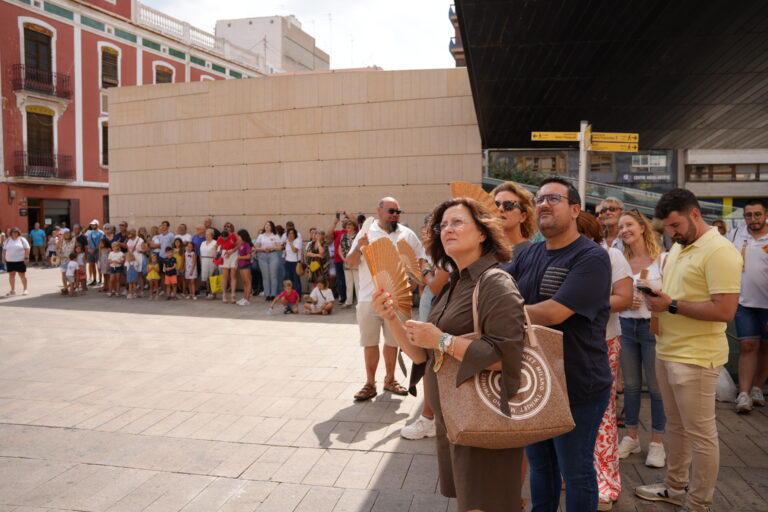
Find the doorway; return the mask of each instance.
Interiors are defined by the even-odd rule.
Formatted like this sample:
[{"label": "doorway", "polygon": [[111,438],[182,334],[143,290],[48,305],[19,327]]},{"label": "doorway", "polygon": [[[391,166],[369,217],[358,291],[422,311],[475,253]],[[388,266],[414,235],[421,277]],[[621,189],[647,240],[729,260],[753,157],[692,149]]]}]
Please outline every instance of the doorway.
[{"label": "doorway", "polygon": [[35,222],[39,222],[42,226],[47,223],[50,226],[61,225],[62,222],[66,222],[67,227],[71,227],[70,215],[71,205],[71,200],[28,198],[28,230],[33,229]]}]

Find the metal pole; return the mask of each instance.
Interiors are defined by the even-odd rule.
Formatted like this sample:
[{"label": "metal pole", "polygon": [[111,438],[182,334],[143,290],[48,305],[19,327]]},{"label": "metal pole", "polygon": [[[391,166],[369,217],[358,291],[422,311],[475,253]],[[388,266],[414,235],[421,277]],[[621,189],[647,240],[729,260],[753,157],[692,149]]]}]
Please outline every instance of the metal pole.
[{"label": "metal pole", "polygon": [[580,124],[579,166],[578,185],[578,190],[581,200],[581,207],[583,211],[586,207],[586,182],[588,151],[587,151],[589,142],[587,139],[587,131],[589,124],[587,120],[582,120]]}]

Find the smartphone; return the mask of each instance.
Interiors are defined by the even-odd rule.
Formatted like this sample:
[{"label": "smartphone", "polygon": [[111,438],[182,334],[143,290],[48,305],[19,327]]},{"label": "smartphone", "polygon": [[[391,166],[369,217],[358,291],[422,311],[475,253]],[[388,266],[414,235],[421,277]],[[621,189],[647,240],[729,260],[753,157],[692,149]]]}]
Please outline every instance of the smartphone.
[{"label": "smartphone", "polygon": [[658,297],[659,295],[653,292],[651,288],[646,286],[637,286],[637,289],[640,291],[653,297]]},{"label": "smartphone", "polygon": [[337,220],[340,219],[340,214],[338,211],[335,215]]}]

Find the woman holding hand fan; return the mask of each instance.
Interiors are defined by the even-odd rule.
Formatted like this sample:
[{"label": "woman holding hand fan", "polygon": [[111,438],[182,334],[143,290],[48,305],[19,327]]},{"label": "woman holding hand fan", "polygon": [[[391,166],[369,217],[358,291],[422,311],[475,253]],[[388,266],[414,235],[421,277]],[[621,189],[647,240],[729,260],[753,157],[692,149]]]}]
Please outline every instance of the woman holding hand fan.
[{"label": "woman holding hand fan", "polygon": [[[451,444],[448,439],[441,410],[440,395],[445,399],[452,389],[438,389],[436,372],[444,356],[460,361],[459,377],[466,380],[485,369],[501,370],[501,400],[507,400],[516,394],[519,385],[524,336],[523,300],[513,280],[500,269],[499,262],[509,261],[510,247],[503,234],[500,220],[492,216],[488,208],[474,200],[461,197],[444,202],[435,209],[430,220],[426,247],[436,267],[453,269],[449,283],[436,298],[427,322],[408,321],[403,324],[396,314],[397,305],[389,293],[378,290],[373,296],[373,308],[386,321],[399,345],[417,365],[412,373],[424,373],[428,399],[435,413],[439,470],[442,495],[458,498],[458,510],[508,511],[511,503],[520,503],[520,481],[522,448],[491,450]],[[479,282],[477,313],[481,336],[474,339],[462,336],[474,330],[472,296]]]}]

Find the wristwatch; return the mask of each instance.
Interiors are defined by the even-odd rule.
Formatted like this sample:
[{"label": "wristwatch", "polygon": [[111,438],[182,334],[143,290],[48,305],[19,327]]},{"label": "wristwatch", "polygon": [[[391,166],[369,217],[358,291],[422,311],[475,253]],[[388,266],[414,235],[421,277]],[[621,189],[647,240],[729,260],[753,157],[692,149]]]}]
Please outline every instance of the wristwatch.
[{"label": "wristwatch", "polygon": [[677,314],[678,310],[678,301],[674,299],[673,299],[668,307],[668,312],[672,314]]}]

